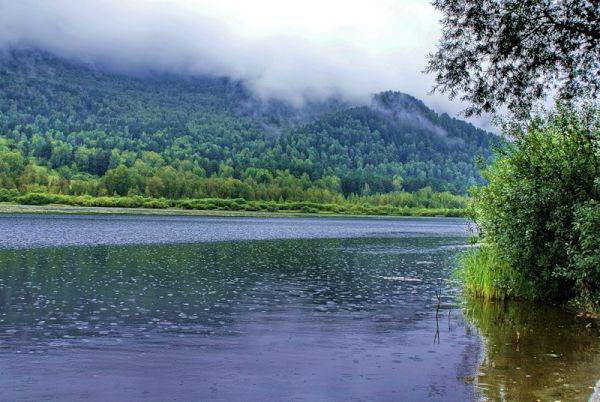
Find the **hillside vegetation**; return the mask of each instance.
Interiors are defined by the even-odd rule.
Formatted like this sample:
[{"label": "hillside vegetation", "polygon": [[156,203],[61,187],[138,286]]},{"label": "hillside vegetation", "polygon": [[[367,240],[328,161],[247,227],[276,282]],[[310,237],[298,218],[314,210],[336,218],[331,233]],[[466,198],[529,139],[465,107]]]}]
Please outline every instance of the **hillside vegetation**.
[{"label": "hillside vegetation", "polygon": [[[452,195],[463,195],[469,187],[482,181],[476,166],[476,159],[490,160],[492,148],[499,143],[498,137],[444,114],[438,115],[418,100],[402,93],[387,92],[376,95],[369,106],[355,106],[340,100],[308,103],[298,109],[282,102],[257,100],[241,83],[224,78],[188,78],[147,73],[134,76],[109,73],[102,69],[69,62],[38,51],[20,50],[0,55],[0,187],[14,194],[45,193],[78,196],[131,196],[171,199],[239,198],[250,201],[337,203],[353,202],[408,207],[431,207],[433,198],[446,200],[435,207],[454,208],[464,206],[464,199]],[[406,194],[422,189],[430,195],[429,201],[417,201]],[[438,192],[450,193],[439,197]],[[386,199],[377,194],[388,194]]]}]

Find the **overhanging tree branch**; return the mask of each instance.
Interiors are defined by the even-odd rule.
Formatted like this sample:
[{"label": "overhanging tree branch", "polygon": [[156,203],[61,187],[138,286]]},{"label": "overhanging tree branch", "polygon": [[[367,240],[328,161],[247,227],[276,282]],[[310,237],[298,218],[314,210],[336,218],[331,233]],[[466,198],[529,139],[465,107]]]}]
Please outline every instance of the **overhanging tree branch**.
[{"label": "overhanging tree branch", "polygon": [[442,12],[442,35],[436,52],[430,56],[426,72],[435,74],[436,84],[433,91],[439,91],[466,101],[471,105],[466,111],[467,115],[496,111],[501,106],[506,106],[513,112],[520,114],[529,110],[533,104],[552,92],[557,92],[559,97],[571,99],[590,97],[597,99],[600,83],[600,1],[594,0],[434,0],[432,4]]}]

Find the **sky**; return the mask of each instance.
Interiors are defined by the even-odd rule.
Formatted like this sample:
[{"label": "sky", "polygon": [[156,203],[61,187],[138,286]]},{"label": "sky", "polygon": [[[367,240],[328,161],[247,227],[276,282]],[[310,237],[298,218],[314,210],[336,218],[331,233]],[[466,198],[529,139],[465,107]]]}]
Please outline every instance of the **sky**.
[{"label": "sky", "polygon": [[[438,21],[440,16],[427,0],[301,0],[219,0],[0,0],[0,48],[20,46],[35,46],[63,56],[123,71],[147,70],[188,74],[224,75],[242,81],[260,97],[283,99],[299,105],[305,100],[339,96],[352,101],[367,101],[370,95],[385,90],[398,90],[416,96],[438,111],[457,115],[465,106],[441,94],[429,95],[434,79],[422,72],[426,66],[428,54],[434,51],[440,32]],[[486,129],[489,121],[484,117],[473,122]]]}]

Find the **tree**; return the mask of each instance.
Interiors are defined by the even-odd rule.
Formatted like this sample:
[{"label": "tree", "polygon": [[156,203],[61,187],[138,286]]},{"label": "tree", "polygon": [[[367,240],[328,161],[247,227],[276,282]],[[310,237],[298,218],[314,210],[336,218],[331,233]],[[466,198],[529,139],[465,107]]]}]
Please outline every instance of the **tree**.
[{"label": "tree", "polygon": [[562,99],[575,99],[589,96],[596,97],[600,90],[600,2],[596,0],[434,0],[432,4],[443,13],[442,24],[442,35],[436,52],[430,56],[426,71],[435,74],[436,85],[433,89],[468,102],[467,115],[494,112],[501,106],[506,106],[511,112],[523,116],[536,102],[555,90]]},{"label": "tree", "polygon": [[109,169],[104,177],[104,184],[109,194],[114,195],[118,195],[123,196],[127,195],[134,181],[128,169],[124,165],[120,165],[113,169]]},{"label": "tree", "polygon": [[[510,296],[538,299],[563,300],[577,299],[581,302],[592,303],[596,309],[600,307],[600,249],[597,245],[600,231],[600,109],[592,107],[579,111],[559,106],[555,112],[531,119],[526,129],[516,127],[509,134],[515,139],[483,173],[489,185],[474,190],[473,214],[483,240],[475,272],[488,271],[485,277]],[[489,260],[480,257],[494,255]]]},{"label": "tree", "polygon": [[394,188],[395,191],[401,191],[402,189],[403,178],[399,175],[395,175],[394,177],[393,175],[393,181],[392,181]]},{"label": "tree", "polygon": [[158,198],[164,196],[165,191],[165,187],[163,182],[161,178],[157,176],[154,176],[149,178],[146,182],[146,194],[150,197]]},{"label": "tree", "polygon": [[51,155],[49,160],[50,165],[54,168],[67,165],[71,162],[73,153],[71,145],[61,141],[52,141],[51,146]]}]

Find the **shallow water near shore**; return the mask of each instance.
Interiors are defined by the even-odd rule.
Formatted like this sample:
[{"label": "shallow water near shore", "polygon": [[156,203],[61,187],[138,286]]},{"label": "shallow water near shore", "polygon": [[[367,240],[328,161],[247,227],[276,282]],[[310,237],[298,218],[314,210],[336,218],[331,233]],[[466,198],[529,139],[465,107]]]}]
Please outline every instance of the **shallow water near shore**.
[{"label": "shallow water near shore", "polygon": [[0,216],[0,400],[444,400],[531,400],[532,396],[544,400],[587,400],[600,368],[596,327],[562,310],[521,304],[489,304],[461,300],[449,279],[454,255],[468,246],[464,221],[456,219],[339,219],[41,216]]},{"label": "shallow water near shore", "polygon": [[[574,312],[558,308],[529,303],[503,302],[491,302],[483,303],[477,300],[470,300],[463,311],[467,320],[471,322],[482,336],[485,350],[475,382],[479,395],[488,400],[523,401],[587,401],[600,375],[600,332],[595,321],[578,318]],[[594,401],[599,400],[600,395],[596,395]]]}]

